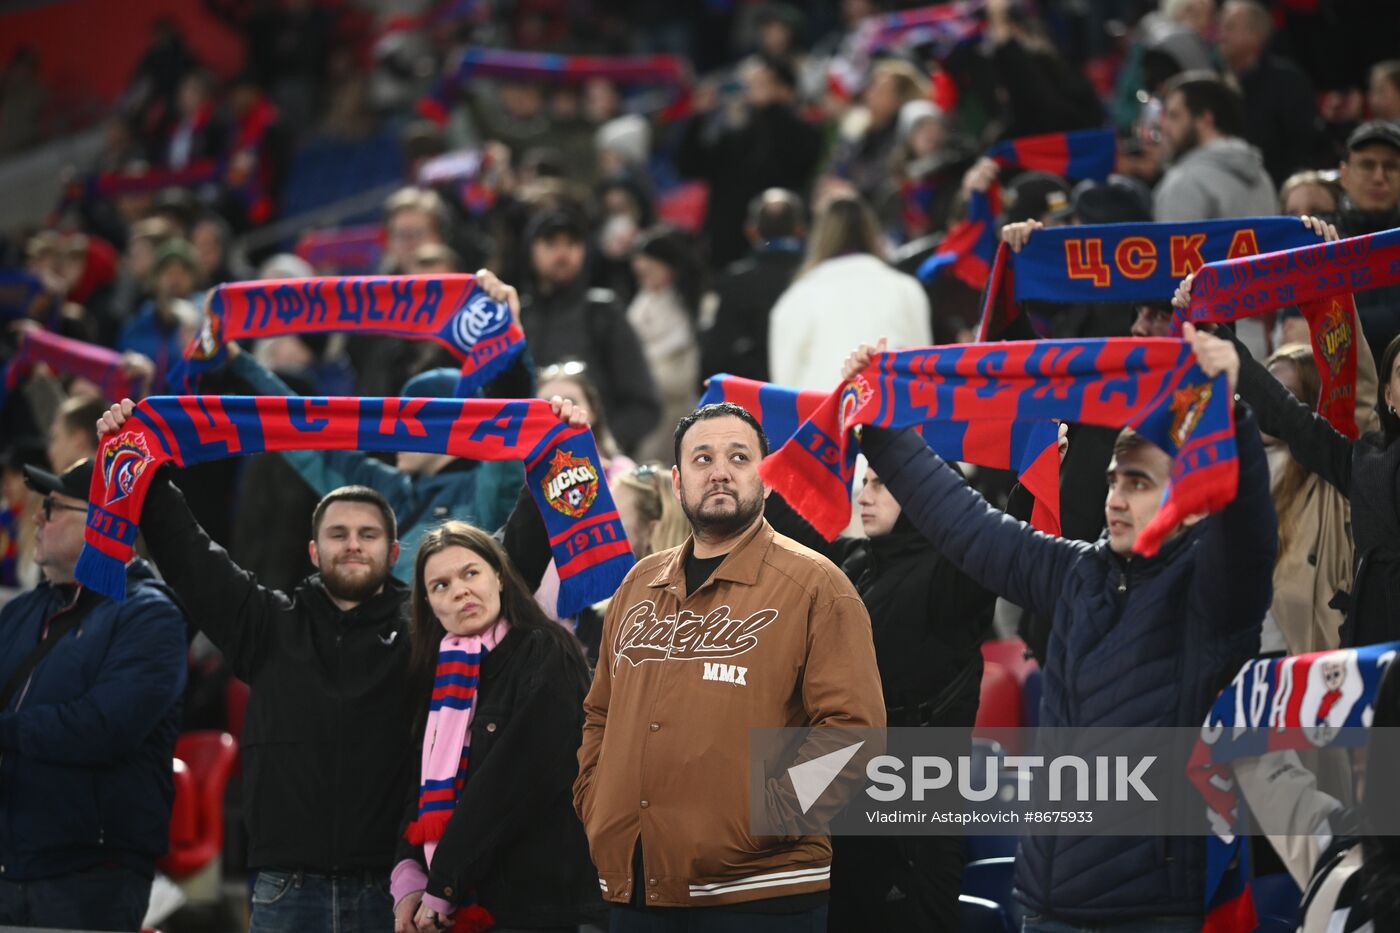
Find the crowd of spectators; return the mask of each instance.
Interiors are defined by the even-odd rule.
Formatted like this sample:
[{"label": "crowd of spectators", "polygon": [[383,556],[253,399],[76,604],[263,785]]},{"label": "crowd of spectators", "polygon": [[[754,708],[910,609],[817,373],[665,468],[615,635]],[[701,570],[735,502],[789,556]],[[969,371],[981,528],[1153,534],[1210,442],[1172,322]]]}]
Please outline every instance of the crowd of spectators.
[{"label": "crowd of spectators", "polygon": [[[916,275],[979,193],[1001,187],[999,226],[1023,223],[1022,231],[1073,223],[1188,221],[1281,215],[1320,217],[1344,237],[1400,227],[1400,20],[1388,0],[1319,3],[1254,0],[960,0],[936,26],[900,29],[895,15],[923,5],[867,0],[810,3],[444,2],[380,21],[351,4],[297,0],[208,3],[207,8],[244,39],[243,67],[231,75],[211,72],[172,20],[159,20],[126,90],[105,120],[101,150],[91,164],[68,166],[63,194],[46,224],[0,236],[0,364],[40,329],[119,351],[123,373],[153,394],[169,394],[171,371],[202,324],[209,291],[226,282],[348,273],[441,274],[486,270],[518,289],[530,371],[493,394],[565,394],[589,409],[607,466],[649,536],[675,520],[647,478],[672,465],[672,433],[716,372],[829,391],[852,347],[887,337],[892,348],[971,341],[979,310],[977,289],[951,275]],[[267,455],[183,469],[176,480],[208,537],[270,588],[289,589],[309,573],[305,526],[318,497],[341,485],[392,483],[405,555],[446,509],[493,531],[509,515],[521,478],[505,466],[401,454],[393,466],[371,456]],[[104,387],[39,364],[0,399],[0,593],[37,585],[34,524],[43,507],[23,483],[26,465],[60,473],[95,453]],[[357,335],[280,336],[249,346],[203,390],[261,394],[451,395],[429,377],[455,360],[436,344]],[[392,139],[402,174],[369,234],[324,230],[341,249],[299,250],[300,226],[273,239],[296,163],[314,141]],[[1104,127],[1117,132],[1116,171],[1101,183],[1000,169],[981,154],[1004,139]],[[37,65],[43,49],[23,45],[0,73],[0,157],[39,145],[49,113]],[[1238,328],[1239,343],[1302,398],[1309,394],[1306,326],[1287,314]],[[1161,335],[1168,315],[1164,306],[1052,312],[1041,336]],[[1341,615],[1308,590],[1301,622],[1276,602],[1271,647],[1296,652],[1338,646]],[[1387,384],[1400,331],[1400,286],[1357,293],[1360,331]],[[220,722],[220,693],[200,680],[228,676],[196,641],[185,722]],[[1314,489],[1282,440],[1266,436],[1280,517]],[[478,49],[564,53],[579,69],[538,65],[504,75],[463,67]],[[1087,491],[1066,489],[1066,534],[1092,540],[1103,532],[1101,468]],[[628,78],[599,65],[615,55],[677,56],[679,78]],[[1353,564],[1350,541],[1309,572],[1343,585]],[[979,470],[973,483],[1004,505],[1007,479]],[[1109,443],[1086,430],[1075,456]],[[542,595],[559,583],[552,567],[537,574]],[[1280,567],[1301,565],[1285,533]],[[455,474],[473,473],[469,498]]]}]

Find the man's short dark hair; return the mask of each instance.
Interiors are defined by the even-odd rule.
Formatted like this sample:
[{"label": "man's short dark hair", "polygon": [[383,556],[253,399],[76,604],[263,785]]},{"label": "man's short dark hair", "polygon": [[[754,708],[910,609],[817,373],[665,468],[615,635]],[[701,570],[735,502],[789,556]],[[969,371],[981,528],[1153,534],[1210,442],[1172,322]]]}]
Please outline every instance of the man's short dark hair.
[{"label": "man's short dark hair", "polygon": [[313,513],[311,527],[313,542],[318,536],[320,528],[328,507],[337,502],[355,502],[373,505],[379,509],[383,518],[390,542],[397,540],[397,521],[391,506],[382,494],[367,486],[350,485],[337,488],[324,496],[318,503]]},{"label": "man's short dark hair", "polygon": [[1118,458],[1132,451],[1156,446],[1147,438],[1130,427],[1124,427],[1115,439],[1112,452],[1114,458]]},{"label": "man's short dark hair", "polygon": [[748,216],[748,223],[754,230],[759,240],[766,241],[796,238],[805,224],[805,209],[802,199],[794,192],[779,188],[769,188],[750,201]]},{"label": "man's short dark hair", "polygon": [[1220,77],[1211,72],[1196,70],[1182,73],[1167,81],[1162,99],[1167,100],[1173,92],[1181,92],[1186,109],[1195,119],[1207,113],[1212,115],[1216,130],[1224,135],[1234,137],[1242,136],[1244,132],[1244,110],[1241,95]]},{"label": "man's short dark hair", "polygon": [[107,411],[107,406],[103,399],[94,397],[76,396],[65,400],[60,406],[55,416],[67,433],[82,433],[90,439],[90,446],[95,451],[98,445],[96,423]]},{"label": "man's short dark hair", "polygon": [[750,426],[757,435],[761,459],[769,454],[769,441],[759,421],[747,410],[732,402],[721,402],[706,405],[685,416],[679,422],[674,433],[674,449],[675,463],[679,467],[681,460],[681,448],[684,436],[694,424],[700,421],[721,417],[736,417]]}]

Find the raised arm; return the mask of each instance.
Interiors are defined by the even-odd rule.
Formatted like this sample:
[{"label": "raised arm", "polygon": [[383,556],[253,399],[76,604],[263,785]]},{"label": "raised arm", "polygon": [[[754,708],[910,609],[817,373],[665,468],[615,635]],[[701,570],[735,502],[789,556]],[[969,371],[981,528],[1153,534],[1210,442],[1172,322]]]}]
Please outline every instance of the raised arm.
[{"label": "raised arm", "polygon": [[[1353,442],[1298,399],[1253,358],[1245,346],[1231,333],[1230,338],[1239,357],[1238,393],[1253,411],[1260,431],[1281,439],[1287,444],[1293,457],[1310,472],[1316,473],[1343,493],[1349,495],[1353,449]],[[1179,308],[1188,307],[1194,275],[1188,275],[1180,282],[1172,303]]]},{"label": "raised arm", "polygon": [[[170,481],[167,464],[154,479],[143,507],[140,528],[148,549],[167,584],[176,592],[193,622],[223,652],[237,677],[248,682],[276,632],[276,614],[290,605],[287,596],[259,585],[253,575],[239,567],[222,547],[214,543],[193,516],[182,494]],[[105,413],[98,426],[99,437],[119,429],[135,407],[130,400],[125,400]]]}]

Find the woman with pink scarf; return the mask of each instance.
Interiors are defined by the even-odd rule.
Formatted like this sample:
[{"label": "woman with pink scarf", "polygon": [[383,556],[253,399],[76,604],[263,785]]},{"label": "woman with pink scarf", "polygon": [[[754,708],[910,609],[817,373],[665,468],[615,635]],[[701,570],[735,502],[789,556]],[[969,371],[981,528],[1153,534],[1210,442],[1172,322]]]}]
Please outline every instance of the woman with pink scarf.
[{"label": "woman with pink scarf", "polygon": [[572,808],[572,795],[589,673],[575,637],[543,614],[499,544],[485,532],[463,522],[449,521],[425,535],[417,555],[413,578],[411,672],[423,703],[417,731],[422,740],[421,765],[398,863],[392,875],[396,933],[493,930],[570,930],[601,918],[603,907],[584,832]]}]

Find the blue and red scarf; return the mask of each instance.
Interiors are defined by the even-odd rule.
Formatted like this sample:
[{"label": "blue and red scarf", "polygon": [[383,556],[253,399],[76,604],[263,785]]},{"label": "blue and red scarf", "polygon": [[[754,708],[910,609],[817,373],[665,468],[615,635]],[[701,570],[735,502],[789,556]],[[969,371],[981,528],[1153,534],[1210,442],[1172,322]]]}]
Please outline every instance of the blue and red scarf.
[{"label": "blue and red scarf", "polygon": [[1202,933],[1246,933],[1256,928],[1256,915],[1249,883],[1248,847],[1241,832],[1244,813],[1230,767],[1232,761],[1276,751],[1359,745],[1371,721],[1377,692],[1386,669],[1400,649],[1400,642],[1252,661],[1245,664],[1212,704],[1189,762],[1189,777],[1206,802],[1210,821],[1217,831],[1207,837],[1206,918]]},{"label": "blue and red scarf", "polygon": [[869,17],[861,21],[851,38],[849,54],[835,60],[828,66],[827,85],[831,92],[846,100],[854,99],[866,78],[873,60],[878,53],[899,50],[908,50],[916,46],[931,47],[931,58],[942,60],[959,47],[980,37],[985,29],[984,0],[959,0]]},{"label": "blue and red scarf", "polygon": [[607,56],[571,55],[478,47],[469,47],[462,52],[455,67],[436,82],[426,98],[420,99],[417,108],[421,116],[441,124],[445,123],[458,89],[470,80],[486,78],[510,81],[581,84],[594,78],[601,78],[625,85],[661,85],[673,88],[674,92],[662,118],[677,117],[688,105],[688,69],[683,59],[674,55],[629,55]]},{"label": "blue and red scarf", "polygon": [[318,274],[350,275],[371,273],[379,267],[384,251],[384,229],[378,223],[321,230],[306,230],[298,240],[294,252],[316,270]]},{"label": "blue and red scarf", "polygon": [[255,281],[221,285],[210,293],[203,331],[186,347],[184,372],[171,376],[177,390],[191,388],[187,379],[222,365],[226,357],[225,343],[232,340],[299,334],[341,332],[432,340],[463,360],[458,395],[465,397],[506,369],[524,349],[524,335],[505,304],[496,301],[479,288],[473,275],[423,275],[380,277],[333,277]]},{"label": "blue and red scarf", "polygon": [[994,264],[996,272],[988,278],[978,340],[997,340],[1020,312],[1019,302],[1030,300],[1069,303],[1169,301],[1181,279],[1211,262],[1318,243],[1320,238],[1295,218],[1270,217],[1263,218],[1175,223],[1141,223],[1058,227],[1036,230],[1018,253],[1002,246]]},{"label": "blue and red scarf", "polygon": [[28,333],[22,339],[17,352],[8,362],[0,375],[0,407],[8,394],[15,390],[39,363],[47,364],[55,373],[80,377],[98,385],[106,399],[114,401],[126,398],[140,399],[147,387],[144,383],[127,375],[122,366],[122,354],[110,349],[42,330]]},{"label": "blue and red scarf", "polygon": [[85,585],[118,601],[125,597],[125,566],[131,557],[145,497],[158,467],[167,461],[186,466],[211,460],[266,451],[307,450],[405,451],[451,455],[476,460],[523,460],[529,489],[545,523],[560,581],[558,613],[567,617],[612,594],[635,561],[602,472],[592,431],[562,424],[545,401],[209,396],[161,396],[144,399],[121,430],[104,438],[93,475],[84,548],[75,573]]},{"label": "blue and red scarf", "polygon": [[[934,422],[925,422],[920,429],[929,445],[945,459],[976,464],[990,469],[1017,470],[1022,484],[1035,500],[1031,523],[1050,534],[1059,534],[1059,464],[1056,426],[1048,422],[1035,422],[1029,430],[1015,429],[1008,445],[1005,438],[979,431],[946,430]],[[727,401],[739,405],[760,421],[773,452],[781,449],[810,418],[816,417],[829,395],[815,390],[798,390],[720,373],[711,377],[697,407]]]},{"label": "blue and red scarf", "polygon": [[845,527],[857,448],[851,429],[867,424],[890,429],[918,426],[934,451],[1000,450],[1024,474],[1037,456],[1056,464],[1056,446],[1029,442],[1035,430],[1055,432],[1051,419],[1114,427],[1131,426],[1174,458],[1170,487],[1156,518],[1138,536],[1134,551],[1150,557],[1180,521],[1193,513],[1218,510],[1234,499],[1238,477],[1232,399],[1224,374],[1211,380],[1196,366],[1191,348],[1179,339],[1113,339],[1029,341],[927,348],[880,354],[853,380],[842,384],[784,447],[760,464],[761,476],[819,531],[831,539]]},{"label": "blue and red scarf", "polygon": [[1309,324],[1313,353],[1322,382],[1317,410],[1341,433],[1354,439],[1359,432],[1354,418],[1357,339],[1353,293],[1400,283],[1400,229],[1205,265],[1194,279],[1189,309],[1178,310],[1177,321],[1221,323],[1263,314],[1296,304]]},{"label": "blue and red scarf", "polygon": [[[1043,171],[1067,178],[1105,180],[1114,168],[1117,150],[1116,136],[1112,130],[1083,130],[1024,137],[998,143],[985,153],[1004,169]],[[1000,182],[994,180],[986,194],[973,191],[968,200],[968,216],[950,229],[937,250],[919,268],[916,275],[927,283],[944,269],[971,288],[982,290],[991,273],[998,249],[997,219],[1001,212]]]},{"label": "blue and red scarf", "polygon": [[752,414],[760,423],[769,441],[770,449],[776,450],[794,436],[799,426],[814,414],[828,395],[816,390],[799,390],[747,378],[721,373],[706,379],[706,390],[697,404],[697,408],[724,402],[734,403]]}]

